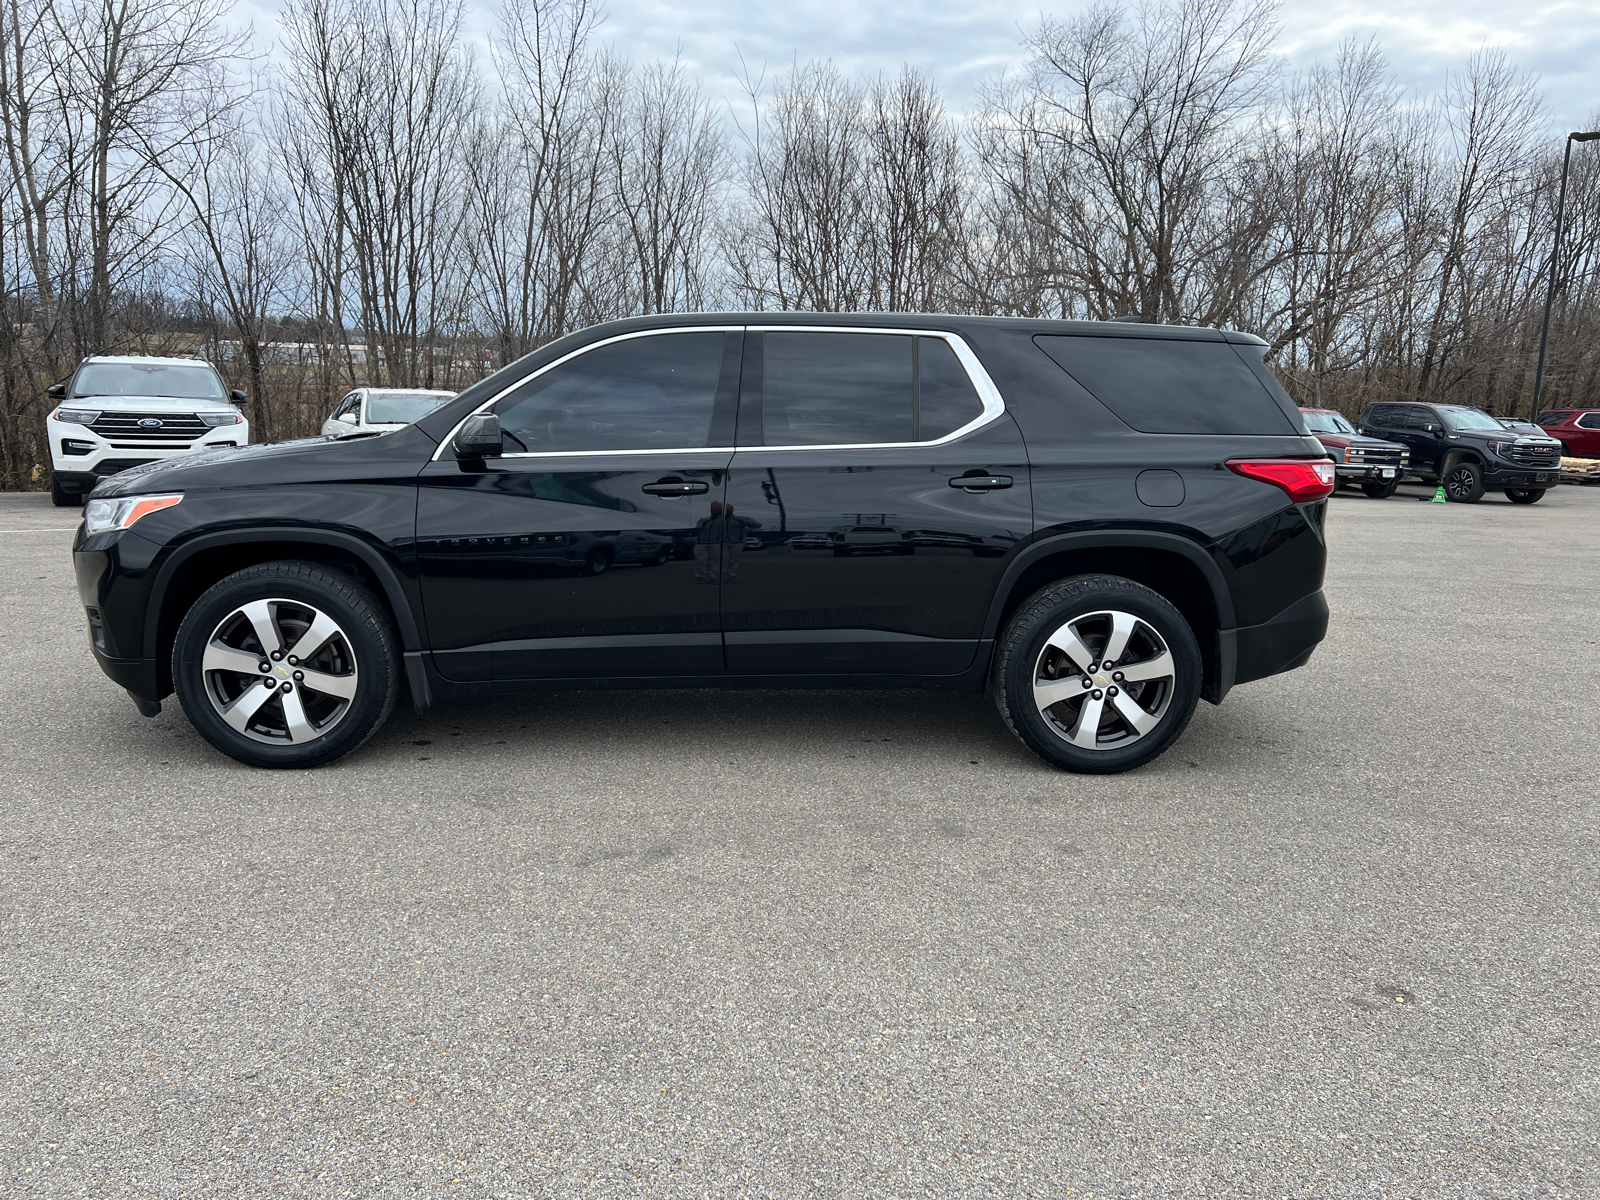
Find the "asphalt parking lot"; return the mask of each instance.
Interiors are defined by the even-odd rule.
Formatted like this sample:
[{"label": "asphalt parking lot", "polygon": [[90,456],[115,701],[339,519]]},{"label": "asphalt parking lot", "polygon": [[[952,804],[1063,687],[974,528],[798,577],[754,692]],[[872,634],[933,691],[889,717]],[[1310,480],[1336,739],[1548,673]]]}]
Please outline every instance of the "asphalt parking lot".
[{"label": "asphalt parking lot", "polygon": [[1600,839],[1600,488],[1561,487],[1536,506],[1424,504],[1411,486],[1387,502],[1344,492],[1330,503],[1330,636],[1308,667],[1203,705],[1175,750],[1142,771],[1107,779],[1058,774],[1012,742],[986,699],[921,693],[670,692],[505,698],[398,716],[359,754],[317,772],[273,773],[239,767],[199,741],[175,704],[145,721],[89,660],[68,557],[74,514],[37,495],[0,496],[0,1063],[0,1196],[1170,1196],[1575,1197],[1600,1195]]}]

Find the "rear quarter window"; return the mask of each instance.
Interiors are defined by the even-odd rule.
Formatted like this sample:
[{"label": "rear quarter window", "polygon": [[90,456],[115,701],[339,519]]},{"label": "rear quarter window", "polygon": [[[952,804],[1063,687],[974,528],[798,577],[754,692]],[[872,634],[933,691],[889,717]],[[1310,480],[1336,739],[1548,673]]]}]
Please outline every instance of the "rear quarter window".
[{"label": "rear quarter window", "polygon": [[1040,335],[1033,340],[1060,367],[1130,427],[1146,433],[1250,435],[1292,435],[1300,432],[1262,381],[1228,342],[1109,337]]}]

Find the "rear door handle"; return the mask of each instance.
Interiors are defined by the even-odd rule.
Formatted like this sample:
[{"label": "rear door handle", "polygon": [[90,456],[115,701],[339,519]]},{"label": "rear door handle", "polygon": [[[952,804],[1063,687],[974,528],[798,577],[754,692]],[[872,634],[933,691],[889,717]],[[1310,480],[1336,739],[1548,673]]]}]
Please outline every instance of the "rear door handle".
[{"label": "rear door handle", "polygon": [[965,475],[949,479],[949,486],[972,492],[1005,489],[1013,486],[1013,477],[1001,475]]},{"label": "rear door handle", "polygon": [[701,481],[687,481],[668,479],[642,485],[642,491],[647,494],[663,497],[682,497],[703,494],[709,491],[709,484]]}]

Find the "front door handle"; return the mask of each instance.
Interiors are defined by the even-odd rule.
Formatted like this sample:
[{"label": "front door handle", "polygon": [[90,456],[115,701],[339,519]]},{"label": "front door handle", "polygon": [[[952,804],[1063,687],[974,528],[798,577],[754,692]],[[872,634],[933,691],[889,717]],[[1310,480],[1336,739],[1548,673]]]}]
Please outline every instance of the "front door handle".
[{"label": "front door handle", "polygon": [[980,474],[973,474],[949,479],[949,486],[972,492],[1006,489],[1013,486],[1013,480],[1011,476]]},{"label": "front door handle", "polygon": [[675,479],[664,479],[657,482],[644,484],[641,489],[644,493],[661,497],[684,497],[703,494],[709,491],[709,484],[701,481],[686,481]]}]

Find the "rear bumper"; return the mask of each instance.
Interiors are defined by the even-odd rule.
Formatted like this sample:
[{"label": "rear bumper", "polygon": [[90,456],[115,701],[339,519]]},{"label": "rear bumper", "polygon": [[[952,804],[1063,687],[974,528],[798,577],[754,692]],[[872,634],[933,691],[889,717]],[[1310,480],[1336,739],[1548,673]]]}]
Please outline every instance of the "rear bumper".
[{"label": "rear bumper", "polygon": [[1317,645],[1325,637],[1329,620],[1329,609],[1323,592],[1319,590],[1294,603],[1266,623],[1230,631],[1234,645],[1235,671],[1232,683],[1241,684],[1297,668],[1308,661]]}]

